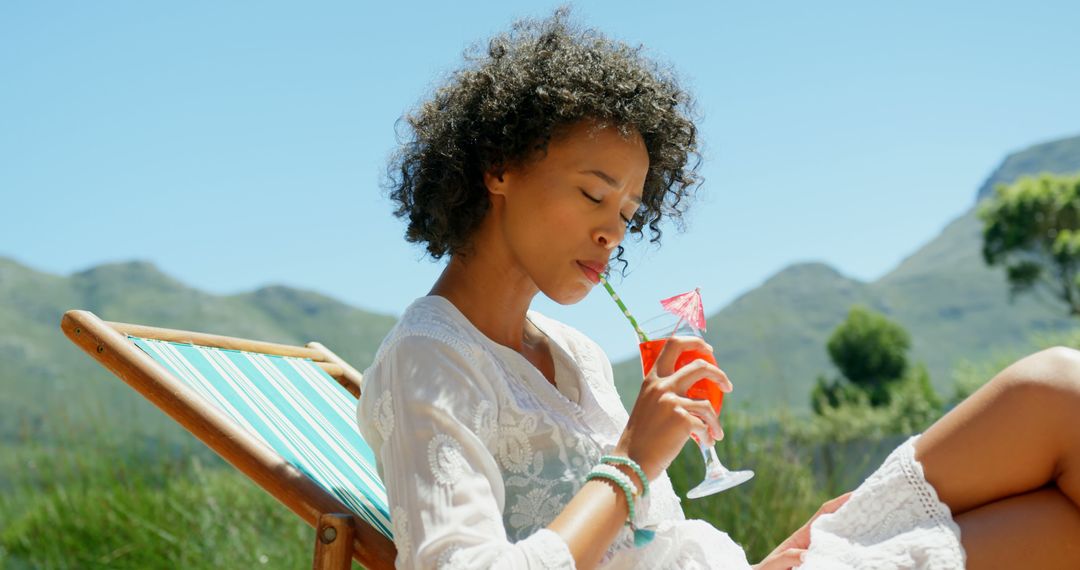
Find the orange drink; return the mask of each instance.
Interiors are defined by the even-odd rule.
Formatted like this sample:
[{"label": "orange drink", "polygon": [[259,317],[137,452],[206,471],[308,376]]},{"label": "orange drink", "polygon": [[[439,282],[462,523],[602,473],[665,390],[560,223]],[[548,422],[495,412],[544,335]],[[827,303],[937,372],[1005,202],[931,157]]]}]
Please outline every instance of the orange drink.
[{"label": "orange drink", "polygon": [[[693,384],[686,394],[688,398],[709,400],[713,407],[718,416],[722,407],[724,394],[716,384],[707,379],[701,379]],[[647,375],[654,365],[667,340],[663,338],[644,342],[639,344],[643,370],[643,375]],[[676,361],[675,366],[676,371],[688,364],[698,359],[702,359],[716,366],[717,362],[710,352],[697,350],[689,350],[683,352]]]}]

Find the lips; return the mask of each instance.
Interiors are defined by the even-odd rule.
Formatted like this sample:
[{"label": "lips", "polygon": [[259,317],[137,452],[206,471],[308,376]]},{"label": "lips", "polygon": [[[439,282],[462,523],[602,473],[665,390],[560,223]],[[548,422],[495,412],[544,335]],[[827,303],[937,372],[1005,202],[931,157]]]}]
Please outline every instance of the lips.
[{"label": "lips", "polygon": [[577,263],[581,267],[582,271],[594,284],[600,282],[600,277],[606,270],[606,264],[579,260]]}]

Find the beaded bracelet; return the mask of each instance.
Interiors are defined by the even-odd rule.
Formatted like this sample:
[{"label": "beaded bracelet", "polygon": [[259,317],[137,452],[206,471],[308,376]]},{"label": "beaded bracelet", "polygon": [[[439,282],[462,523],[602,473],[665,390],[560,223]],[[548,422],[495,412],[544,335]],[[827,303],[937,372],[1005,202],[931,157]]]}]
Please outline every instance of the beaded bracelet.
[{"label": "beaded bracelet", "polygon": [[610,455],[606,455],[601,458],[601,462],[616,465],[622,465],[630,467],[638,477],[642,485],[642,497],[647,496],[649,491],[649,482],[643,470],[638,463],[627,457]]},{"label": "beaded bracelet", "polygon": [[586,481],[598,478],[606,479],[614,483],[624,491],[629,509],[628,522],[634,520],[637,490],[632,481],[627,475],[612,465],[604,464],[599,464],[587,475]]},{"label": "beaded bracelet", "polygon": [[598,478],[609,480],[622,489],[626,497],[629,509],[628,517],[625,525],[630,527],[633,533],[635,547],[641,547],[651,542],[655,534],[654,530],[638,529],[633,523],[635,516],[635,508],[637,489],[630,477],[617,468],[608,464],[602,463],[596,466],[586,477],[586,481]]}]

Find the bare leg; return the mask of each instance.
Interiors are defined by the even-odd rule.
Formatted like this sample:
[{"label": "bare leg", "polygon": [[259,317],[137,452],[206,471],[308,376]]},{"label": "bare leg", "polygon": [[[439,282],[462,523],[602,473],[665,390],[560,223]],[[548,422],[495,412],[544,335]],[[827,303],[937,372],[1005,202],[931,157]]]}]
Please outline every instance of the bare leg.
[{"label": "bare leg", "polygon": [[[922,462],[926,476],[961,526],[962,536],[967,534],[965,514],[970,512],[974,537],[989,528],[985,517],[995,517],[1013,529],[1000,538],[1017,550],[1024,526],[1032,524],[1025,518],[1012,515],[1032,509],[1046,509],[1042,499],[1030,499],[989,507],[993,503],[1048,487],[1055,487],[1059,496],[1076,510],[1080,504],[1080,351],[1057,347],[1031,355],[1009,366],[969,398],[929,428],[916,444],[916,458]],[[1047,541],[1080,543],[1076,525],[1060,525],[1045,529]],[[972,542],[969,556],[973,561],[981,558],[983,541]],[[984,506],[988,509],[980,514],[972,511]],[[1073,558],[1073,568],[1079,563]]]},{"label": "bare leg", "polygon": [[1003,499],[966,512],[955,519],[961,527],[962,542],[967,553],[967,567],[973,569],[1000,569],[1034,568],[1042,570],[1075,569],[1080,556],[1080,518],[1080,510],[1055,487],[1047,487],[1036,491]]}]

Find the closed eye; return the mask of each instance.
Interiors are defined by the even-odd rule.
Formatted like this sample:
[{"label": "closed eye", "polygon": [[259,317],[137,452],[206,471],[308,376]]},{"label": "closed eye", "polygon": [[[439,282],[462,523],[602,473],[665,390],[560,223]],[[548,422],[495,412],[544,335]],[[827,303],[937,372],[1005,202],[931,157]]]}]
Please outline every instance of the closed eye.
[{"label": "closed eye", "polygon": [[[603,201],[601,199],[597,199],[593,197],[583,190],[581,190],[581,194],[589,200],[594,203],[599,203]],[[620,217],[628,226],[631,222],[631,220],[624,216],[620,214]]]},{"label": "closed eye", "polygon": [[586,192],[583,190],[581,190],[582,195],[594,203],[600,203],[602,200],[594,198]]}]

